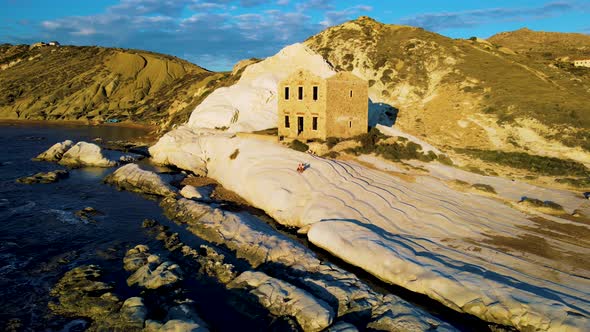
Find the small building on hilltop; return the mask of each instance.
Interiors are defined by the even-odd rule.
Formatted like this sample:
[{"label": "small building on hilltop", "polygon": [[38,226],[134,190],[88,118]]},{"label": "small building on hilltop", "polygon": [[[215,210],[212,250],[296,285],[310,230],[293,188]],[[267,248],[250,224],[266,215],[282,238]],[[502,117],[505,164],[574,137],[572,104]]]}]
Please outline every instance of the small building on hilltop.
[{"label": "small building on hilltop", "polygon": [[590,58],[582,58],[578,59],[574,59],[573,62],[574,66],[577,67],[586,67],[590,68]]},{"label": "small building on hilltop", "polygon": [[302,140],[323,139],[330,137],[348,138],[368,132],[368,82],[348,72],[340,72],[330,77],[324,79],[306,70],[299,70],[280,82],[278,88],[278,134],[280,138],[289,138]]},{"label": "small building on hilltop", "polygon": [[58,41],[51,41],[47,44],[50,46],[58,46],[59,48],[60,44]]}]

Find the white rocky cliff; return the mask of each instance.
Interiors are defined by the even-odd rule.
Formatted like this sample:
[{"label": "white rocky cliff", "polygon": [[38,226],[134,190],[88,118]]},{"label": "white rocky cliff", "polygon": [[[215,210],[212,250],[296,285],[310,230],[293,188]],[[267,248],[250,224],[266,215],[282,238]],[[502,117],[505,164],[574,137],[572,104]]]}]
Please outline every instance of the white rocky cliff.
[{"label": "white rocky cliff", "polygon": [[[457,311],[474,315],[484,320],[525,330],[554,331],[584,331],[590,324],[590,269],[573,256],[590,256],[590,245],[584,240],[573,240],[572,235],[546,236],[546,229],[569,228],[583,234],[590,232],[590,227],[563,219],[535,219],[499,201],[480,195],[455,191],[438,179],[428,176],[419,176],[411,180],[365,167],[353,162],[329,160],[291,150],[274,143],[213,132],[202,128],[228,127],[230,132],[274,127],[276,120],[276,82],[296,64],[309,63],[309,69],[320,75],[330,75],[331,69],[314,54],[297,44],[275,56],[247,68],[239,83],[231,87],[217,90],[194,111],[188,124],[165,135],[150,150],[153,160],[159,164],[173,165],[200,175],[207,175],[241,196],[254,206],[263,210],[281,224],[298,228],[307,235],[310,242],[349,263],[358,266],[382,280],[428,296]],[[528,240],[542,236],[546,251],[531,252],[524,249]],[[300,175],[295,169],[300,162],[309,163],[311,167]],[[237,148],[241,152],[234,158],[229,158]]]},{"label": "white rocky cliff", "polygon": [[329,77],[335,73],[327,62],[319,55],[310,50],[302,44],[294,44],[283,49],[276,55],[258,63],[251,65],[246,68],[237,84],[226,88],[217,89],[200,104],[193,112],[187,125],[193,128],[226,129],[231,132],[246,131],[253,131],[276,127],[277,119],[277,86],[280,81],[299,69],[305,68],[322,77]]}]

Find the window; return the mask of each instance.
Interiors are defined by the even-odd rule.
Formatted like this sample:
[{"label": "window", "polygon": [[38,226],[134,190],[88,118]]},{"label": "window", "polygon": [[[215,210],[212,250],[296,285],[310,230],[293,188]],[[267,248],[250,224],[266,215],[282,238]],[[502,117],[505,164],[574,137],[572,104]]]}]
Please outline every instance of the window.
[{"label": "window", "polygon": [[318,88],[319,87],[315,86],[313,88],[313,100],[318,100]]},{"label": "window", "polygon": [[301,86],[299,87],[298,88],[298,98],[299,100],[303,100],[303,87]]},{"label": "window", "polygon": [[287,87],[289,86],[285,87],[285,93],[284,91],[285,97],[284,95],[285,100],[289,100],[289,87]]},{"label": "window", "polygon": [[285,128],[290,128],[290,124],[289,117],[287,114],[285,117]]},{"label": "window", "polygon": [[352,126],[352,121],[349,121],[349,128],[353,127]]},{"label": "window", "polygon": [[304,129],[304,118],[300,116],[299,118],[298,116],[298,133],[297,133],[298,135],[302,133]]},{"label": "window", "polygon": [[351,99],[353,96],[353,92],[354,91],[350,90],[350,95]]},{"label": "window", "polygon": [[312,130],[317,130],[318,124],[318,117],[313,117],[312,120]]}]

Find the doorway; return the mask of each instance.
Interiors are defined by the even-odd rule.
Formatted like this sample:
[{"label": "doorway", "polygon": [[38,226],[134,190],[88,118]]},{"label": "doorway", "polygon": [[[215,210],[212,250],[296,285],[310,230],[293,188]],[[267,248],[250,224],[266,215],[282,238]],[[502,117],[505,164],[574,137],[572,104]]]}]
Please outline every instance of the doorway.
[{"label": "doorway", "polygon": [[298,131],[297,133],[298,135],[302,133],[304,128],[304,117],[299,116],[298,119]]}]

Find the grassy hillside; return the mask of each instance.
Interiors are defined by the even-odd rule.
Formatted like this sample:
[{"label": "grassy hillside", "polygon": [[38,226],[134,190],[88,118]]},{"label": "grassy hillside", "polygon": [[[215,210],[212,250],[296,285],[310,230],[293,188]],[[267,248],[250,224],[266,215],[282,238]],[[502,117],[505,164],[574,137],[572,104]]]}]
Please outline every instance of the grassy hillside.
[{"label": "grassy hillside", "polygon": [[488,41],[496,45],[507,47],[521,54],[528,55],[531,57],[544,58],[550,60],[560,57],[590,57],[590,35],[575,33],[563,33],[535,31],[525,28],[515,31],[499,33],[489,38]]},{"label": "grassy hillside", "polygon": [[183,60],[174,57],[143,51],[117,49],[97,47],[54,47],[48,46],[31,48],[27,45],[11,45],[5,44],[0,46],[0,118],[50,120],[88,120],[96,123],[111,119],[164,126],[188,120],[190,113],[201,100],[216,88],[236,81],[230,73],[214,73]]},{"label": "grassy hillside", "polygon": [[370,97],[375,101],[389,103],[400,110],[397,126],[440,146],[529,151],[535,153],[571,158],[590,162],[590,105],[590,70],[582,69],[575,73],[554,61],[542,61],[529,54],[520,54],[511,49],[512,44],[500,45],[481,39],[456,40],[415,27],[382,24],[366,17],[361,18],[328,29],[306,41],[307,45],[321,54],[339,70],[350,70],[370,81]]}]

